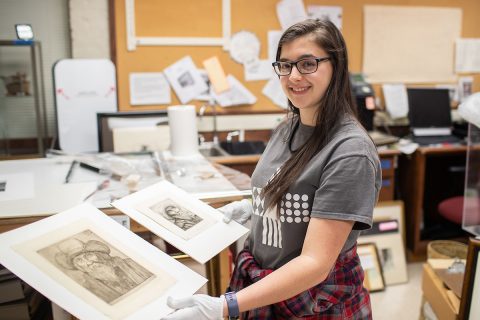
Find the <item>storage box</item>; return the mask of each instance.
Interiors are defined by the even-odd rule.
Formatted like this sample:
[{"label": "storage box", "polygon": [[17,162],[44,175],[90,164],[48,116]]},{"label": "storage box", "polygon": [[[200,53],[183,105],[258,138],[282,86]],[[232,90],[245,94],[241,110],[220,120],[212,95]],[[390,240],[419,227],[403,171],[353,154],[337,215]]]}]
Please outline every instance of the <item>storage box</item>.
[{"label": "storage box", "polygon": [[434,269],[428,264],[424,264],[423,268],[422,281],[422,287],[423,295],[427,301],[428,301],[436,315],[439,320],[457,320],[458,313],[448,297],[447,288],[443,284],[442,280],[439,279],[435,273]]}]

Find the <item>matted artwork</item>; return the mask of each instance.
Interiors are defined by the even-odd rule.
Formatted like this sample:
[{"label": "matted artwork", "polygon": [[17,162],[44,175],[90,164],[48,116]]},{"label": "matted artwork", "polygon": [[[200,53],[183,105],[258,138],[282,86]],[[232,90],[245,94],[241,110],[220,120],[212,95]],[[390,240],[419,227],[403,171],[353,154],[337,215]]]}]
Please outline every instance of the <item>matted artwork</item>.
[{"label": "matted artwork", "polygon": [[184,239],[188,240],[194,237],[216,222],[214,218],[204,213],[200,210],[196,210],[185,206],[171,198],[167,197],[162,199],[154,198],[137,205],[136,209],[167,229]]},{"label": "matted artwork", "polygon": [[6,267],[48,298],[75,316],[82,319],[159,319],[172,311],[166,304],[167,296],[183,296],[194,293],[204,284],[206,280],[157,248],[137,236],[89,204],[85,203],[74,208],[15,230],[0,235],[0,263]]},{"label": "matted artwork", "polygon": [[201,263],[205,263],[249,231],[248,229],[233,221],[227,224],[223,222],[223,214],[173,184],[166,181],[162,181],[116,201],[111,204],[175,247]]}]

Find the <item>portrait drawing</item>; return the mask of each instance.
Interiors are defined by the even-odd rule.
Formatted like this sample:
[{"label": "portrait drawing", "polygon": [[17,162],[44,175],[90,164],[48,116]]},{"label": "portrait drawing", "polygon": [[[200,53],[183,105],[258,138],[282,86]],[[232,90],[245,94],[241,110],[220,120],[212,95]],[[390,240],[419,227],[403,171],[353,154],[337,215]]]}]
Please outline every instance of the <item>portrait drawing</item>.
[{"label": "portrait drawing", "polygon": [[185,208],[184,208],[170,199],[165,199],[151,206],[150,208],[153,212],[157,213],[173,224],[185,231],[189,230],[191,228],[201,222],[203,219],[199,216]]},{"label": "portrait drawing", "polygon": [[155,278],[154,274],[112,246],[90,230],[86,230],[41,249],[37,250],[38,254],[43,257],[59,270],[77,283],[108,304],[113,305]]}]

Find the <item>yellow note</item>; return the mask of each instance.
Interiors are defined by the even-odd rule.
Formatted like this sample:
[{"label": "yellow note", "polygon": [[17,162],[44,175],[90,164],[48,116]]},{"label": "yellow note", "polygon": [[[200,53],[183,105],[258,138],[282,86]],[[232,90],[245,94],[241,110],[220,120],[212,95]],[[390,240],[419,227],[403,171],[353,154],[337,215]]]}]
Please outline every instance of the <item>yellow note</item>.
[{"label": "yellow note", "polygon": [[210,58],[203,61],[204,68],[205,68],[211,83],[216,93],[219,94],[231,88],[228,82],[223,69],[217,56],[215,56]]}]

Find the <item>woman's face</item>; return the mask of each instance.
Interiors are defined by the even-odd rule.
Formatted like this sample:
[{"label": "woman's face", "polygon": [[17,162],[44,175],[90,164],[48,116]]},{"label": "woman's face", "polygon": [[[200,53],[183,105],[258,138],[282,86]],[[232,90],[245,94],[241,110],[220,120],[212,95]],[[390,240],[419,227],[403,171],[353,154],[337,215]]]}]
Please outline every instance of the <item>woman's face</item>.
[{"label": "woman's face", "polygon": [[[331,62],[328,60],[319,63],[317,71],[310,74],[301,74],[295,66],[293,67],[290,75],[284,76],[280,76],[281,85],[286,95],[293,105],[299,109],[301,122],[304,124],[314,126],[316,121],[316,112],[332,78],[333,68]],[[313,57],[317,58],[328,57],[325,51],[314,42],[311,35],[306,35],[283,45],[280,57],[280,61],[296,61],[303,58]]]}]

